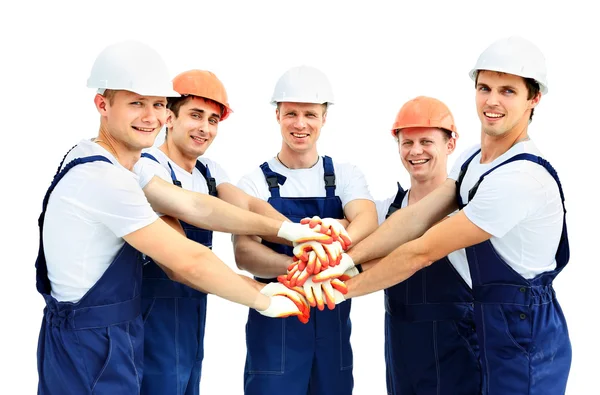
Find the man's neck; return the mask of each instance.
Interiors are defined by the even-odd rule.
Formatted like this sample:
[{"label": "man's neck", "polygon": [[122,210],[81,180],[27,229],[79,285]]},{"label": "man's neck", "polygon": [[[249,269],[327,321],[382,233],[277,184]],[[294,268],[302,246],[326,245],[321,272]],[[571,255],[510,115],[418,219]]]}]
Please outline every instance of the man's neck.
[{"label": "man's neck", "polygon": [[168,138],[166,138],[165,141],[159,148],[167,157],[181,168],[190,173],[192,173],[196,163],[197,158],[193,157],[189,157],[185,155],[177,148],[173,142],[170,142]]},{"label": "man's neck", "polygon": [[113,155],[120,164],[128,170],[133,171],[134,166],[140,158],[141,154],[141,150],[132,150],[127,148],[126,145],[120,142],[111,135],[101,123],[98,137],[93,141]]},{"label": "man's neck", "polygon": [[411,177],[411,186],[408,199],[408,204],[415,204],[439,186],[444,183],[447,178],[446,168],[444,168],[443,171],[438,172],[435,176],[426,180],[417,180]]},{"label": "man's neck", "polygon": [[529,139],[527,134],[528,124],[524,126],[518,125],[510,131],[500,136],[492,136],[488,135],[482,131],[481,134],[481,159],[480,163],[484,164],[486,163],[490,163],[508,151],[512,147],[519,142],[524,141]]},{"label": "man's neck", "polygon": [[301,153],[295,152],[291,150],[286,146],[277,154],[277,158],[280,163],[285,167],[291,169],[305,169],[312,168],[318,161],[319,157],[316,148],[308,152]]}]

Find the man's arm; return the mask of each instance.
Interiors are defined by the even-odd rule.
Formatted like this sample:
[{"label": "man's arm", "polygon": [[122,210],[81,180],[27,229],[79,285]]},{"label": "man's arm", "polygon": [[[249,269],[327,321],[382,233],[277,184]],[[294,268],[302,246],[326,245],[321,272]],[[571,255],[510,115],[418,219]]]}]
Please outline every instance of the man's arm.
[{"label": "man's arm", "polygon": [[[367,294],[389,287],[405,280],[421,269],[446,256],[451,252],[483,242],[491,238],[491,235],[475,225],[467,218],[463,211],[439,223],[426,232],[423,236],[400,246],[368,270],[347,281],[348,291],[346,298],[350,298]],[[398,211],[399,213],[411,207],[409,206]]]},{"label": "man's arm", "polygon": [[259,277],[266,278],[274,278],[280,275],[287,273],[288,266],[293,262],[292,258],[284,254],[280,254],[273,250],[262,244],[260,238],[255,236],[251,236],[233,235],[234,252],[237,265],[239,269],[247,271]]},{"label": "man's arm", "polygon": [[270,299],[264,295],[234,272],[226,265],[207,247],[183,237],[162,220],[157,220],[151,224],[136,231],[124,236],[125,241],[141,252],[151,257],[166,267],[171,274],[173,280],[179,281],[237,303],[259,310],[266,310],[270,304]]},{"label": "man's arm", "polygon": [[287,218],[276,210],[267,202],[252,196],[248,194],[241,189],[229,183],[221,183],[217,188],[219,198],[229,203],[238,207],[264,216],[282,221],[288,220]]},{"label": "man's arm", "polygon": [[352,241],[351,247],[356,243],[358,243],[364,239],[376,229],[378,225],[377,214],[375,205],[372,201],[365,199],[357,199],[347,203],[344,209],[344,213],[348,222],[346,230]]},{"label": "man's arm", "polygon": [[[273,208],[269,203],[265,201],[252,196],[248,194],[241,189],[229,183],[221,183],[217,188],[219,199],[220,199],[239,208],[270,218],[280,221],[289,221],[286,217]],[[272,236],[262,235],[265,239],[272,242],[281,244],[292,245],[292,243],[287,240]]]},{"label": "man's arm", "polygon": [[283,220],[268,218],[242,209],[209,195],[189,191],[175,186],[155,176],[146,185],[143,190],[146,197],[155,211],[183,220],[195,226],[215,231],[237,234],[269,236],[276,237]]},{"label": "man's arm", "polygon": [[356,264],[367,262],[374,259],[386,256],[399,246],[422,235],[432,226],[449,214],[457,209],[455,180],[448,179],[440,186],[416,203],[397,211],[360,243],[354,244],[348,253]]}]

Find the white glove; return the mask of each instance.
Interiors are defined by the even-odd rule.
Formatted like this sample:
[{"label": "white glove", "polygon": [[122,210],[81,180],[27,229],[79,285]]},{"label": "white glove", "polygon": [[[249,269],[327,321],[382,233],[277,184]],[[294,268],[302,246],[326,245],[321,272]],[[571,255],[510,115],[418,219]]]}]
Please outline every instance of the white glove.
[{"label": "white glove", "polygon": [[343,294],[347,292],[347,288],[343,282],[338,279],[328,280],[318,283],[314,283],[310,277],[304,282],[303,286],[298,286],[292,287],[286,275],[282,275],[277,278],[282,284],[296,291],[304,296],[311,307],[317,307],[320,311],[324,310],[325,304],[332,311],[335,307],[335,306],[345,300]]},{"label": "white glove", "polygon": [[281,226],[277,234],[278,237],[282,238],[295,243],[303,243],[309,241],[314,241],[325,244],[331,244],[333,240],[332,236],[325,234],[306,226],[296,223],[284,221]]},{"label": "white glove", "polygon": [[331,235],[334,241],[340,241],[345,252],[348,249],[352,242],[347,232],[342,224],[337,220],[333,218],[320,218],[317,216],[310,218],[306,218],[302,219],[300,223],[307,225],[311,228],[317,230],[322,233]]},{"label": "white glove", "polygon": [[338,278],[346,273],[350,269],[355,268],[355,265],[351,257],[347,254],[343,253],[339,264],[333,267],[330,267],[323,271],[313,276],[313,282],[320,282],[336,278]]},{"label": "white glove", "polygon": [[[297,316],[301,322],[306,323],[308,322],[310,315],[310,308],[309,304],[303,295],[294,290],[289,288],[282,284],[277,282],[271,282],[261,289],[261,293],[268,296],[273,300],[273,297],[285,296],[292,301],[301,314]],[[266,312],[270,309],[268,309],[263,312],[258,311],[263,315],[267,315]]]}]

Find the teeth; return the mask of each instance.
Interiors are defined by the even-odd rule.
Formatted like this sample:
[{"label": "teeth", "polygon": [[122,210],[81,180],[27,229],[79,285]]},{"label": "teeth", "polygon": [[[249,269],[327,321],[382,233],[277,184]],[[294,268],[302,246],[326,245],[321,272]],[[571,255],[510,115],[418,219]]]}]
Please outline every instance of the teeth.
[{"label": "teeth", "polygon": [[308,135],[309,134],[305,134],[293,133],[293,136],[298,138],[307,137]]},{"label": "teeth", "polygon": [[208,140],[206,139],[205,139],[198,137],[192,136],[192,139],[197,140],[195,141],[204,142]]},{"label": "teeth", "polygon": [[487,116],[488,117],[495,118],[499,118],[504,116],[503,114],[491,113],[487,113],[487,112],[483,114]]},{"label": "teeth", "polygon": [[155,129],[151,128],[147,128],[135,127],[133,127],[141,131],[147,132],[151,132]]},{"label": "teeth", "polygon": [[428,160],[426,159],[422,159],[424,160],[417,160],[409,161],[413,164],[423,164],[427,162]]}]

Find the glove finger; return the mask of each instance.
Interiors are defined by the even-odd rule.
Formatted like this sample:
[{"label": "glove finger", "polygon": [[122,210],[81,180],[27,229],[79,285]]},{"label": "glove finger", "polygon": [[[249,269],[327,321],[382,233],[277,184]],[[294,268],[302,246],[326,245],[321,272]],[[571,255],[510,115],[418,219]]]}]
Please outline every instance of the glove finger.
[{"label": "glove finger", "polygon": [[318,274],[319,273],[321,272],[321,261],[320,259],[316,259],[315,262],[314,273]]},{"label": "glove finger", "polygon": [[310,217],[306,217],[300,220],[300,224],[305,225],[310,223],[311,222],[311,218]]},{"label": "glove finger", "polygon": [[303,270],[296,280],[296,286],[303,286],[306,281],[310,276],[310,275],[307,270]]},{"label": "glove finger", "polygon": [[302,315],[298,315],[297,317],[300,322],[304,324],[308,323],[309,321],[309,315],[304,314]]},{"label": "glove finger", "polygon": [[343,240],[344,242],[345,247],[344,250],[347,250],[350,246],[352,243],[352,242],[348,234],[346,233],[341,233],[339,238]]},{"label": "glove finger", "polygon": [[303,262],[299,260],[294,260],[287,268],[287,270],[288,272],[292,270],[295,266],[299,266],[300,262]]},{"label": "glove finger", "polygon": [[333,242],[333,238],[329,235],[318,232],[314,232],[314,234],[308,235],[304,237],[300,238],[299,238],[295,241],[298,243],[303,243],[311,241],[316,241],[322,244],[330,244]]},{"label": "glove finger", "polygon": [[304,285],[304,290],[305,296],[308,302],[311,307],[316,307],[316,302],[312,289],[313,288],[309,285]]},{"label": "glove finger", "polygon": [[314,273],[315,264],[317,259],[317,256],[315,252],[313,251],[311,251],[308,255],[308,261],[306,265],[306,272],[310,275]]},{"label": "glove finger", "polygon": [[315,284],[312,288],[315,298],[317,306],[317,308],[321,311],[325,310],[324,309],[324,302],[322,288],[319,284]]},{"label": "glove finger", "polygon": [[317,216],[313,216],[309,223],[309,225],[312,229],[313,228],[317,225],[320,225],[322,222],[321,218]]},{"label": "glove finger", "polygon": [[317,256],[320,261],[323,261],[328,260],[327,252],[326,251],[323,245],[318,245],[318,244],[313,246],[313,250],[314,252]]},{"label": "glove finger", "polygon": [[290,281],[287,279],[287,275],[281,275],[277,277],[277,280],[282,284],[289,288],[292,288],[291,285]]},{"label": "glove finger", "polygon": [[287,279],[290,280],[291,280],[296,272],[298,272],[298,265],[295,265],[287,274]]},{"label": "glove finger", "polygon": [[318,273],[319,274],[313,276],[312,279],[313,282],[322,282],[328,280],[334,279],[340,277],[343,273],[342,271],[341,273],[340,265],[333,267],[331,267],[325,271]]},{"label": "glove finger", "polygon": [[333,290],[333,288],[330,282],[323,282],[322,284],[322,288],[324,296],[325,301],[327,305],[328,309],[333,310],[335,307],[335,296]]},{"label": "glove finger", "polygon": [[340,276],[340,279],[333,279],[330,281],[330,285],[344,295],[348,293],[348,289],[346,285],[343,281],[339,280],[342,278]]},{"label": "glove finger", "polygon": [[299,270],[297,270],[294,274],[290,280],[290,283],[292,287],[296,286],[297,284],[297,279],[301,274],[302,272]]}]

